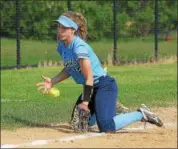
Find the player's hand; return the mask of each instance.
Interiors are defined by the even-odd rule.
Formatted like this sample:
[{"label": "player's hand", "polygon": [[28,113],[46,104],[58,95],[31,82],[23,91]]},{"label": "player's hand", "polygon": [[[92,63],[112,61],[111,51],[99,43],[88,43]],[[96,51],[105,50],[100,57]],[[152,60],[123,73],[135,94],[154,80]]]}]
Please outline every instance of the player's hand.
[{"label": "player's hand", "polygon": [[90,111],[88,107],[88,102],[83,102],[79,104],[78,103],[78,107],[83,110],[86,111]]},{"label": "player's hand", "polygon": [[38,87],[37,91],[38,89],[38,91],[42,91],[43,94],[48,94],[50,89],[53,87],[52,81],[51,78],[46,77],[42,75],[42,77],[44,81],[45,82],[41,82],[36,84]]}]

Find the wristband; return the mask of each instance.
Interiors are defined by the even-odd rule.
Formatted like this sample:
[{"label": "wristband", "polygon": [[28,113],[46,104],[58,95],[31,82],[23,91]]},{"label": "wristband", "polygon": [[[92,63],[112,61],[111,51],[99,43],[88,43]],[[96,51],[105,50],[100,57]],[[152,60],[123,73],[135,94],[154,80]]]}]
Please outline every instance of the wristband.
[{"label": "wristband", "polygon": [[91,99],[91,98],[93,91],[93,86],[88,85],[84,85],[83,96],[83,101],[88,101],[88,103]]}]

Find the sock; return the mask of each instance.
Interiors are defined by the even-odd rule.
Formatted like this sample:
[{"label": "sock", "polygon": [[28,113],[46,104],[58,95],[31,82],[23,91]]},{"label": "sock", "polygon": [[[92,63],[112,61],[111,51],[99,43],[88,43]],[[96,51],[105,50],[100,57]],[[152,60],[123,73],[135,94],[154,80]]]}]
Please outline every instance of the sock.
[{"label": "sock", "polygon": [[115,129],[118,130],[124,127],[137,121],[141,121],[141,120],[143,117],[142,113],[140,112],[135,111],[135,112],[120,114],[121,115],[117,115],[113,118],[115,125]]}]

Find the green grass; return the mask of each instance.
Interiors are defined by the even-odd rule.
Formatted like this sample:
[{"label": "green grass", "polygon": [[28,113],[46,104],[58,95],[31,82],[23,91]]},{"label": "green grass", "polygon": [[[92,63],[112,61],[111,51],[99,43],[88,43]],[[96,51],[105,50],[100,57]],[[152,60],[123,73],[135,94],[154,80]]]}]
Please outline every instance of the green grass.
[{"label": "green grass", "polygon": [[[14,129],[18,127],[25,127],[56,123],[69,121],[72,108],[77,98],[82,91],[82,87],[74,83],[72,79],[69,79],[55,86],[60,89],[61,93],[60,97],[56,99],[51,97],[47,95],[43,95],[36,91],[36,82],[42,81],[41,74],[51,77],[57,74],[62,68],[58,67],[52,68],[38,68],[15,70],[3,70],[1,73],[1,129]],[[163,107],[168,106],[176,106],[177,100],[177,63],[172,64],[158,64],[130,66],[109,67],[108,72],[111,76],[115,77],[119,86],[119,98],[123,104],[131,108],[137,108],[142,102],[152,107],[159,106]]]},{"label": "green grass", "polygon": [[[40,60],[41,61],[46,60],[59,61],[60,57],[56,50],[56,42],[50,41],[39,41],[25,40],[21,40],[21,63],[22,65],[27,64],[38,64]],[[121,61],[129,61],[133,60],[146,61],[153,58],[154,56],[154,44],[153,40],[148,40],[132,39],[134,40],[124,41],[119,41],[118,44],[118,56]],[[1,65],[4,66],[16,65],[16,41],[12,39],[3,39],[5,38],[1,39]],[[100,60],[105,61],[107,60],[108,53],[111,53],[113,48],[113,41],[106,40],[102,40],[104,41],[90,43]],[[161,41],[159,41],[159,45],[158,46],[159,50],[158,55],[159,53],[159,58],[172,56],[176,54],[176,50],[177,44],[176,40],[172,40],[171,42]]]}]

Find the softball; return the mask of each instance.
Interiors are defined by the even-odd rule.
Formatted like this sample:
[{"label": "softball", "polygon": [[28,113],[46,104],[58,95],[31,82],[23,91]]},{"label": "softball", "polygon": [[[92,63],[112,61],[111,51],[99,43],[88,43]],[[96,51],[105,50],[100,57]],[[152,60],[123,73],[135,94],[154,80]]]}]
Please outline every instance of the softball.
[{"label": "softball", "polygon": [[57,97],[60,96],[60,92],[59,89],[55,88],[51,88],[49,92],[49,95],[53,97]]}]

